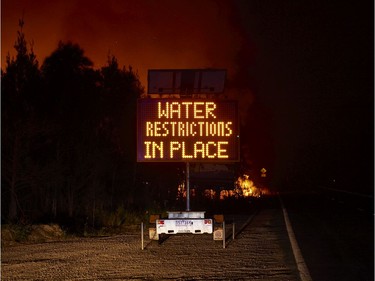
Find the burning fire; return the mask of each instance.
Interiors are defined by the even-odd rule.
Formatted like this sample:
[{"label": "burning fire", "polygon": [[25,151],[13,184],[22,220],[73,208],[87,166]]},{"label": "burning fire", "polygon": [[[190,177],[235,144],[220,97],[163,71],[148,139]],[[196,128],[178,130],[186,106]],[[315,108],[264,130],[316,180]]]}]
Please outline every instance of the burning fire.
[{"label": "burning fire", "polygon": [[256,187],[251,179],[249,179],[249,176],[245,174],[245,175],[239,177],[236,182],[236,189],[238,193],[245,197],[251,197],[249,196],[256,197],[260,197],[262,193],[260,188]]},{"label": "burning fire", "polygon": [[[216,196],[220,196],[220,200],[225,200],[226,198],[233,197],[237,198],[242,197],[260,197],[266,194],[270,194],[269,188],[263,187],[259,187],[255,186],[254,181],[250,179],[249,175],[244,174],[244,175],[239,177],[235,183],[235,189],[223,189],[219,193],[213,189],[205,189],[202,195],[208,199],[215,200]],[[178,187],[176,200],[181,200],[186,198],[186,189],[185,184],[183,181]],[[194,198],[197,194],[197,190],[194,188],[190,188],[190,195]]]},{"label": "burning fire", "polygon": [[179,184],[178,187],[177,193],[176,200],[183,200],[181,199],[186,198],[186,192],[185,183],[183,182]]},{"label": "burning fire", "polygon": [[212,189],[205,189],[204,194],[205,197],[212,200],[215,199],[216,193],[216,191]]}]

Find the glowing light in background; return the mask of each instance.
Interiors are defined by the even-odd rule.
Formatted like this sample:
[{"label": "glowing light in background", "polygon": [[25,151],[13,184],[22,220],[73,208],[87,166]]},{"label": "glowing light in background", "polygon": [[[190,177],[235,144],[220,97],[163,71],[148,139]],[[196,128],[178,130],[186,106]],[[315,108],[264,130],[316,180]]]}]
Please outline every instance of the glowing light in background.
[{"label": "glowing light in background", "polygon": [[216,191],[212,189],[205,189],[204,193],[204,197],[212,200],[215,199],[216,195]]},{"label": "glowing light in background", "polygon": [[239,194],[241,194],[245,197],[253,196],[256,197],[260,197],[261,193],[259,189],[255,186],[253,181],[249,179],[249,176],[245,174],[241,177],[239,177],[236,183],[237,190]]},{"label": "glowing light in background", "polygon": [[[235,187],[232,189],[221,189],[219,193],[214,189],[204,189],[202,194],[205,199],[215,200],[218,193],[220,200],[224,200],[228,198],[248,198],[252,197],[254,198],[258,198],[262,196],[271,194],[270,190],[266,186],[258,187],[255,185],[253,180],[251,180],[249,175],[243,174],[245,175],[240,176],[234,184]],[[183,200],[186,196],[186,192],[185,183],[183,182],[178,185],[177,192],[177,196],[176,200]],[[197,188],[191,189],[191,194],[193,197],[197,195]],[[217,190],[221,188],[218,187]]]}]

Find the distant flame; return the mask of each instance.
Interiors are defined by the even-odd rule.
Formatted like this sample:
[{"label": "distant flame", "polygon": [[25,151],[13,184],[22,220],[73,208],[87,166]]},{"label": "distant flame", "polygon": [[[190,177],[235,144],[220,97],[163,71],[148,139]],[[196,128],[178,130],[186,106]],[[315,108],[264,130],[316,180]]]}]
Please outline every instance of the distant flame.
[{"label": "distant flame", "polygon": [[204,197],[212,200],[215,199],[216,193],[216,191],[212,189],[205,189],[204,193]]},{"label": "distant flame", "polygon": [[182,183],[178,185],[177,192],[176,200],[183,200],[181,199],[186,198],[186,191],[185,184],[183,181]]},{"label": "distant flame", "polygon": [[[225,189],[221,190],[218,196],[220,196],[220,200],[225,200],[226,198],[233,197],[237,198],[244,197],[261,197],[262,195],[271,194],[267,187],[259,187],[255,186],[254,181],[250,179],[249,175],[243,174],[245,175],[240,176],[235,183],[235,189]],[[176,200],[182,200],[186,198],[186,190],[185,183],[183,182],[178,185],[177,194]],[[206,198],[214,201],[217,197],[217,192],[213,189],[205,189],[202,195]],[[193,198],[198,194],[196,188],[190,188],[190,194]]]},{"label": "distant flame", "polygon": [[244,197],[259,197],[263,194],[262,189],[255,186],[253,181],[251,179],[250,180],[248,175],[244,174],[244,175],[239,177],[236,182],[236,191]]}]

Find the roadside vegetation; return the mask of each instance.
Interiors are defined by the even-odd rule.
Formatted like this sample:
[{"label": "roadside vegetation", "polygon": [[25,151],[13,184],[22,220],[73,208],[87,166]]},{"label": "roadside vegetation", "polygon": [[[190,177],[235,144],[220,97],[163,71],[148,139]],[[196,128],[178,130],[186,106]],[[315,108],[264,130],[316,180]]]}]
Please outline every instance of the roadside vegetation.
[{"label": "roadside vegetation", "polygon": [[130,66],[120,67],[115,56],[109,54],[106,66],[95,68],[80,46],[72,42],[60,42],[55,50],[40,64],[33,50],[33,44],[29,44],[23,31],[24,23],[21,18],[14,46],[16,53],[15,58],[8,55],[1,73],[2,109],[2,171],[1,175],[2,193],[1,222],[3,230],[11,232],[14,240],[25,241],[31,232],[31,226],[37,224],[58,224],[65,233],[88,234],[97,232],[104,228],[114,228],[139,223],[147,210],[161,207],[157,202],[163,202],[169,198],[161,198],[165,190],[172,190],[180,176],[176,166],[170,168],[173,175],[166,181],[160,182],[160,169],[165,169],[165,165],[160,167],[136,165],[136,100],[144,95],[144,89],[139,80],[137,72]]}]

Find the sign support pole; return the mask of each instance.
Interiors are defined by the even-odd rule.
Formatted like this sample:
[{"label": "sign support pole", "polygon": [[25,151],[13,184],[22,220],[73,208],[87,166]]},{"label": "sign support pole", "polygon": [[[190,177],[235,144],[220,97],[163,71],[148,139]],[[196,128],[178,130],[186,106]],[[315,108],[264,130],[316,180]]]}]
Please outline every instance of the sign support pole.
[{"label": "sign support pole", "polygon": [[190,175],[189,166],[189,162],[186,162],[186,211],[190,211]]}]

